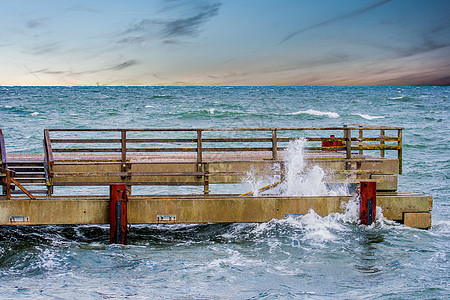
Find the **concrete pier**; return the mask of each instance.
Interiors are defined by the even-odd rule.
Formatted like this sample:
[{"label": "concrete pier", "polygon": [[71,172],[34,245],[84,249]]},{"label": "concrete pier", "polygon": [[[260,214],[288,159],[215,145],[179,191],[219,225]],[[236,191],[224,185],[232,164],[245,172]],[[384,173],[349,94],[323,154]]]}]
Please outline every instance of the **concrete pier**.
[{"label": "concrete pier", "polygon": [[[109,198],[105,195],[95,195],[95,186],[116,184],[137,185],[174,185],[181,186],[196,185],[203,186],[203,195],[137,196],[132,194],[128,200],[128,222],[132,224],[153,223],[266,222],[274,218],[278,219],[293,215],[306,214],[311,208],[322,217],[334,212],[342,212],[345,203],[352,200],[355,196],[303,196],[289,197],[270,194],[270,190],[258,196],[244,196],[231,193],[226,195],[214,195],[210,184],[240,183],[251,173],[254,179],[272,177],[283,181],[286,174],[285,152],[287,144],[294,139],[303,138],[307,141],[305,160],[307,170],[318,164],[326,173],[324,181],[330,183],[352,183],[357,185],[362,181],[376,182],[377,206],[381,207],[386,218],[400,222],[412,227],[427,228],[431,226],[432,196],[397,192],[397,175],[402,173],[402,128],[396,127],[357,125],[348,124],[342,127],[328,128],[271,128],[225,129],[50,129],[44,132],[44,154],[7,154],[2,133],[0,139],[2,166],[0,174],[4,193],[0,198],[0,225],[81,224],[107,224],[109,220]],[[92,186],[92,195],[78,196],[53,196],[54,186]],[[37,195],[30,191],[30,186],[44,189],[46,195]],[[30,193],[21,192],[14,180]],[[43,169],[41,173],[39,163]]]}]

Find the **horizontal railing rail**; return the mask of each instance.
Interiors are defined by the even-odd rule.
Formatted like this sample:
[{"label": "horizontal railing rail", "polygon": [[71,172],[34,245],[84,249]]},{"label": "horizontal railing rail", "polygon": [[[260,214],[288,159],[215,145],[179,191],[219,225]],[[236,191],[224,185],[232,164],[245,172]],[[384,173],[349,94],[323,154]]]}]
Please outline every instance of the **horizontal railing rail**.
[{"label": "horizontal railing rail", "polygon": [[[402,127],[370,125],[346,124],[341,127],[312,127],[290,128],[204,128],[200,129],[186,128],[121,129],[46,129],[44,133],[44,151],[46,164],[51,165],[55,163],[54,153],[64,153],[68,154],[81,153],[118,153],[121,157],[114,160],[126,163],[128,159],[128,153],[157,153],[196,152],[199,165],[203,160],[203,153],[210,152],[271,152],[271,159],[278,159],[278,152],[286,149],[281,144],[300,138],[304,138],[309,142],[322,142],[322,145],[308,145],[305,150],[318,151],[344,151],[348,160],[356,156],[352,151],[358,151],[358,154],[363,155],[365,151],[375,150],[380,152],[379,157],[385,157],[386,151],[397,151],[400,173],[402,162]],[[103,137],[89,138],[72,136],[79,133],[100,135],[120,133],[120,137]],[[166,137],[129,137],[135,133],[148,135],[155,134],[160,134],[170,135]],[[310,131],[333,133],[335,135],[323,136],[309,136]],[[61,133],[71,137],[51,137],[51,135]],[[232,137],[216,136],[231,134],[236,135]],[[385,133],[395,131],[389,135]],[[77,161],[84,160],[78,157]],[[235,137],[240,134],[247,135]],[[187,133],[191,137],[185,137]],[[254,136],[259,134],[264,136]]]},{"label": "horizontal railing rail", "polygon": [[[337,150],[348,151],[348,158],[351,158],[351,150],[359,150],[361,155],[366,150],[380,150],[380,156],[384,157],[384,150],[401,150],[401,127],[373,126],[362,126],[332,127],[319,128],[315,127],[295,128],[256,128],[194,129],[45,129],[44,145],[46,160],[49,164],[54,163],[53,153],[96,152],[113,152],[122,153],[126,159],[126,153],[137,152],[199,152],[225,152],[248,151],[273,151],[273,158],[277,158],[276,151],[286,149],[277,145],[302,137],[300,135],[293,137],[279,137],[276,133],[283,132],[320,131],[343,131],[343,137],[303,136],[309,142],[342,142],[341,146],[309,146],[305,149],[314,150]],[[49,132],[122,132],[122,138],[51,138]],[[128,134],[133,132],[196,132],[198,137],[192,138],[127,138]],[[248,137],[232,138],[202,137],[209,132],[257,132],[270,132],[273,137]],[[177,144],[177,147],[132,147],[133,144]],[[81,144],[120,144],[120,147],[80,147]],[[257,143],[272,143],[269,147],[236,145],[240,143],[252,144]],[[363,131],[380,130],[380,136],[364,136]],[[203,145],[212,143],[234,145],[230,147],[207,147]],[[386,130],[397,130],[398,134],[394,136],[385,135]],[[55,144],[72,144],[71,147],[55,148]],[[351,131],[358,131],[358,137],[353,135]],[[385,142],[397,142],[396,146]],[[188,148],[183,144],[191,144]]]}]

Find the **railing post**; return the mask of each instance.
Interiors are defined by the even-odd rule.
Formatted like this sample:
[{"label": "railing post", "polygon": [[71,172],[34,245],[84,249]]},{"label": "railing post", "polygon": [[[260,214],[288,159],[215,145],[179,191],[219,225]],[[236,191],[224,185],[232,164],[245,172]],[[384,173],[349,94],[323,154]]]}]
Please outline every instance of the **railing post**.
[{"label": "railing post", "polygon": [[398,147],[399,147],[398,151],[399,169],[399,174],[402,174],[402,129],[399,129],[398,132]]},{"label": "railing post", "polygon": [[121,158],[122,166],[121,168],[122,172],[126,172],[127,171],[127,167],[126,163],[127,159],[127,140],[126,131],[127,130],[123,129],[121,131]]},{"label": "railing post", "polygon": [[4,168],[6,168],[7,159],[6,150],[6,146],[4,138],[2,129],[0,129],[0,156],[3,169]]},{"label": "railing post", "polygon": [[[2,129],[0,129],[0,172],[7,172],[7,163],[6,148],[3,133]],[[5,185],[2,189],[3,195],[6,195],[9,190],[10,192],[10,189],[8,185]],[[1,180],[2,186],[6,183],[8,178],[8,174],[6,174],[7,178]]]},{"label": "railing post", "polygon": [[209,165],[210,164],[206,163],[204,165],[203,163],[204,173],[204,194],[206,195],[210,194],[209,183]]},{"label": "railing post", "polygon": [[7,199],[11,199],[11,182],[12,182],[11,178],[12,174],[11,176],[11,171],[7,169],[6,170],[7,177],[6,184],[6,193]]},{"label": "railing post", "polygon": [[44,129],[44,141],[43,139],[44,152],[45,170],[47,182],[46,181],[47,189],[47,195],[49,196],[53,194],[53,187],[52,183],[53,169],[54,161],[53,156],[53,152],[51,144],[50,136],[49,131],[48,129]]},{"label": "railing post", "polygon": [[360,181],[360,192],[359,196],[360,206],[360,217],[359,217],[361,224],[366,225],[370,225],[375,222],[376,212],[376,182],[366,182]]},{"label": "railing post", "polygon": [[128,224],[127,221],[127,209],[128,193],[126,184],[111,184],[110,187],[110,205],[109,209],[110,231],[110,244],[122,244],[126,245],[127,243]]},{"label": "railing post", "polygon": [[[385,131],[386,130],[382,129],[380,131],[380,144],[383,148],[385,144],[384,137],[385,139]],[[380,150],[380,157],[384,158],[385,156],[385,151],[382,147]]]},{"label": "railing post", "polygon": [[[344,136],[346,143],[346,160],[347,158],[346,168],[347,170],[350,169],[351,163],[350,161],[351,157],[351,129],[349,128],[345,128],[344,131]],[[348,127],[346,126],[344,125],[344,127]]]},{"label": "railing post", "polygon": [[276,128],[272,130],[272,159],[275,160],[276,160],[278,156],[277,153],[277,130]]},{"label": "railing post", "polygon": [[197,130],[197,171],[200,172],[202,171],[202,134],[202,130]]},{"label": "railing post", "polygon": [[[359,135],[360,141],[358,142],[362,143],[363,135],[363,131],[361,128],[359,131]],[[363,151],[365,151],[361,148],[361,144],[360,147],[359,154],[362,155],[363,155]]]}]

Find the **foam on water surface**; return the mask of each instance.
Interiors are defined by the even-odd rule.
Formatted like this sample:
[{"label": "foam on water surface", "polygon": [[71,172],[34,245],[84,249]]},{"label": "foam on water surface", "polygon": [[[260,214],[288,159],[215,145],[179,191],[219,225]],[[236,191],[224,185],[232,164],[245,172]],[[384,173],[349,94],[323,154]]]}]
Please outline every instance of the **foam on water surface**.
[{"label": "foam on water surface", "polygon": [[[361,120],[368,124],[404,127],[403,175],[398,178],[401,190],[433,195],[433,225],[429,231],[414,229],[384,219],[378,208],[376,224],[368,227],[358,224],[358,203],[351,200],[341,213],[320,216],[313,210],[302,216],[256,224],[141,225],[132,227],[127,246],[109,246],[109,226],[0,226],[0,294],[2,298],[53,299],[145,298],[160,299],[270,299],[379,298],[444,299],[449,297],[450,242],[448,161],[449,153],[450,107],[448,87],[190,87],[183,88],[162,87],[0,87],[0,125],[4,132],[8,153],[42,153],[42,133],[45,128],[165,128],[286,127],[313,127],[336,126]],[[293,159],[290,177],[306,186],[301,189],[294,185],[275,188],[269,192],[298,194],[324,192],[320,179],[324,172]],[[265,178],[252,189],[273,183],[280,178]],[[301,157],[297,143],[291,157]],[[34,112],[42,112],[46,115],[30,116]],[[108,190],[98,189],[100,195]],[[332,193],[326,184],[327,193]]]}]

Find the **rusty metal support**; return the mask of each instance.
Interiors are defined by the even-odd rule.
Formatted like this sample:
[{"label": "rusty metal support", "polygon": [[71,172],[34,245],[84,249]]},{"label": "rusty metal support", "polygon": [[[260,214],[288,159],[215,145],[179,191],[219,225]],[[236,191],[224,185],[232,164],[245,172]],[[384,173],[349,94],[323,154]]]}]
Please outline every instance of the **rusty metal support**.
[{"label": "rusty metal support", "polygon": [[360,223],[364,225],[370,225],[375,222],[376,212],[376,182],[362,182],[361,180],[360,187],[359,197],[360,205]]},{"label": "rusty metal support", "polygon": [[127,210],[128,192],[126,184],[111,184],[110,187],[109,219],[110,221],[110,244],[122,244],[126,245],[127,243],[128,224],[127,221]]},{"label": "rusty metal support", "polygon": [[11,176],[11,172],[10,170],[6,170],[7,177],[6,182],[6,193],[7,199],[11,199],[11,181],[12,183],[11,179],[12,178]]},{"label": "rusty metal support", "polygon": [[30,199],[35,200],[36,200],[36,197],[35,197],[13,177],[15,172],[8,169],[6,169],[6,193],[7,199],[11,199],[11,184],[13,183],[27,195]]}]

